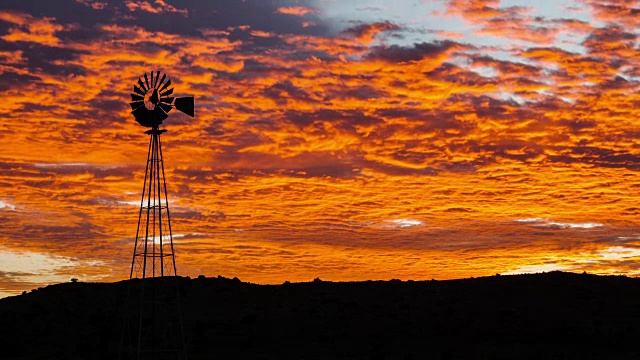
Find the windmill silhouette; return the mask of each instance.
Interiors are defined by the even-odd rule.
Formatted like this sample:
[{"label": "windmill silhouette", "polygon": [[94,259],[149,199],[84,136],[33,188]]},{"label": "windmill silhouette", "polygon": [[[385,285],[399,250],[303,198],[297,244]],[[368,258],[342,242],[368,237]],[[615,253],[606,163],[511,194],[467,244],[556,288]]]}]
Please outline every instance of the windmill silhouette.
[{"label": "windmill silhouette", "polygon": [[135,119],[140,125],[151,129],[145,132],[150,138],[147,161],[133,255],[131,265],[126,315],[123,328],[120,357],[132,359],[186,359],[186,353],[179,299],[178,282],[165,173],[160,136],[168,130],[158,128],[174,108],[194,118],[194,97],[171,97],[173,89],[167,76],[157,71],[139,78],[133,89],[130,105]]}]

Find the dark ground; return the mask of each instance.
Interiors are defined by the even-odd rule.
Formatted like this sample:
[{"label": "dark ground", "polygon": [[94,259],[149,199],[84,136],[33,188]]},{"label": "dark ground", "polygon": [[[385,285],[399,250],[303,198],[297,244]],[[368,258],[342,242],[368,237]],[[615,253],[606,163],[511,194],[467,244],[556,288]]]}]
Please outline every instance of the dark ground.
[{"label": "dark ground", "polygon": [[[250,284],[224,278],[179,279],[188,356],[190,360],[205,359],[633,359],[640,357],[640,279],[633,278],[553,272],[544,274],[492,277],[446,281],[377,281],[338,283],[320,281],[267,286]],[[0,299],[0,359],[117,359],[128,282],[110,283],[78,283],[53,285],[11,298]]]}]

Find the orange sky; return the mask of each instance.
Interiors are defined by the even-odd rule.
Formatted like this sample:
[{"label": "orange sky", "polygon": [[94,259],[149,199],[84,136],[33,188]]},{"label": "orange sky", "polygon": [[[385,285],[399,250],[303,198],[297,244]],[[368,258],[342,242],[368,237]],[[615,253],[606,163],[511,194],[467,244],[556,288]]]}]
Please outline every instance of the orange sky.
[{"label": "orange sky", "polygon": [[374,7],[364,0],[182,1],[35,1],[1,5],[0,15],[0,297],[75,277],[85,281],[114,281],[128,277],[149,138],[130,113],[129,94],[138,77],[154,69],[168,73],[178,96],[196,96],[195,119],[172,111],[162,137],[179,274],[235,277],[257,283],[280,283],[286,280],[442,279],[558,269],[634,275],[639,273],[640,242],[638,192],[640,155],[638,26],[640,10],[636,1],[542,1],[535,7],[526,7],[526,1],[469,0],[381,1]]}]

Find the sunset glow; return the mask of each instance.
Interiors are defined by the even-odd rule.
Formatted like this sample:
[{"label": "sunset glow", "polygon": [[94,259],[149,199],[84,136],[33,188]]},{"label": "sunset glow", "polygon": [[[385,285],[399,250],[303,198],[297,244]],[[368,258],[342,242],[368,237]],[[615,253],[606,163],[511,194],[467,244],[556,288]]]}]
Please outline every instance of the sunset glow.
[{"label": "sunset glow", "polygon": [[0,297],[75,277],[83,281],[114,281],[128,278],[149,139],[130,113],[129,94],[138,77],[152,69],[168,73],[178,96],[195,96],[195,119],[174,111],[163,125],[169,131],[162,136],[178,271],[182,276],[225,276],[258,283],[281,283],[287,280],[443,279],[513,273],[562,270],[608,274],[640,275],[640,174],[640,57],[639,42],[640,6],[637,1],[575,0],[553,1],[446,0],[398,1],[285,0],[155,1],[36,0],[4,3],[0,14]]}]

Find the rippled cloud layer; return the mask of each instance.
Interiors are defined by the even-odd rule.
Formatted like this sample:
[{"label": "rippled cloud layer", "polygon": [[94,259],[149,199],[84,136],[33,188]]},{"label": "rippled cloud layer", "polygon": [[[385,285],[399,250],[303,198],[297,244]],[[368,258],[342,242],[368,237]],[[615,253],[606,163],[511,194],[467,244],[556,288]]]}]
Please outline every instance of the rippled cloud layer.
[{"label": "rippled cloud layer", "polygon": [[234,276],[253,282],[307,281],[316,277],[331,280],[450,278],[557,269],[634,275],[640,272],[637,190],[640,153],[638,29],[640,9],[635,1],[571,0],[535,5],[526,1],[458,0],[383,2],[372,8],[367,1],[160,1],[37,0],[1,5],[0,20],[0,296],[75,277],[85,280],[118,280],[128,276],[148,140],[127,106],[133,84],[142,73],[157,69],[170,75],[178,96],[196,96],[196,118],[172,112],[163,139],[179,273]]}]

